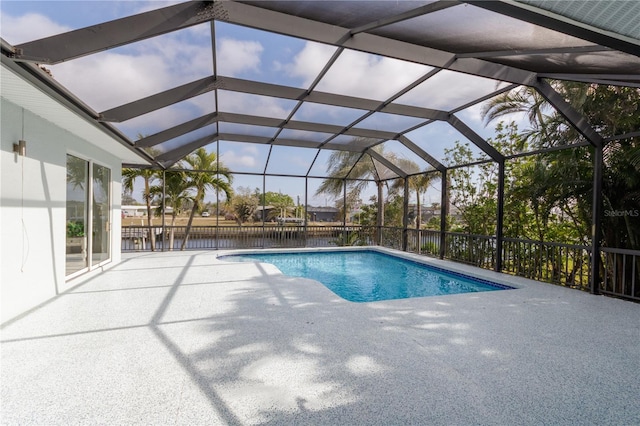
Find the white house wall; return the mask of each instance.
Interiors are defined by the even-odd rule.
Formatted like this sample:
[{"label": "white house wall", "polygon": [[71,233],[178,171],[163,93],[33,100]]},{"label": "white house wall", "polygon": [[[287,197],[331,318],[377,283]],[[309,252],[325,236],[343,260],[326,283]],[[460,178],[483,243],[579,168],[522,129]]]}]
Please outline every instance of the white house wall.
[{"label": "white house wall", "polygon": [[[120,228],[121,160],[108,152],[4,98],[1,104],[0,243],[1,310],[0,315],[3,323],[48,301],[90,276],[86,274],[71,281],[65,281],[66,222],[66,155],[71,154],[87,160],[92,160],[111,169],[112,177],[112,202],[111,265],[120,261]],[[26,156],[20,156],[12,152],[13,144],[22,139],[26,141]]]}]

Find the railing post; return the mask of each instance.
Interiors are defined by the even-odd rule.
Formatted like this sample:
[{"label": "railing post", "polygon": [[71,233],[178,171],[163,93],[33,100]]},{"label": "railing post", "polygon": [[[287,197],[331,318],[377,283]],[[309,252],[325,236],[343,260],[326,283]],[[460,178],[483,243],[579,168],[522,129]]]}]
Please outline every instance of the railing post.
[{"label": "railing post", "polygon": [[505,172],[505,161],[503,157],[498,163],[498,179],[497,210],[496,233],[496,245],[495,250],[496,254],[495,267],[496,272],[502,272],[503,254],[503,233],[504,211],[504,194]]},{"label": "railing post", "polygon": [[590,285],[590,290],[592,294],[600,294],[599,281],[599,272],[601,260],[600,245],[600,241],[602,233],[602,187],[603,165],[603,146],[600,144],[594,147],[593,172],[593,190],[592,213],[592,235],[591,258]]},{"label": "railing post", "polygon": [[448,181],[447,169],[442,169],[441,186],[441,202],[440,225],[440,246],[439,255],[440,259],[444,259],[445,255],[446,241],[446,222],[448,211]]}]

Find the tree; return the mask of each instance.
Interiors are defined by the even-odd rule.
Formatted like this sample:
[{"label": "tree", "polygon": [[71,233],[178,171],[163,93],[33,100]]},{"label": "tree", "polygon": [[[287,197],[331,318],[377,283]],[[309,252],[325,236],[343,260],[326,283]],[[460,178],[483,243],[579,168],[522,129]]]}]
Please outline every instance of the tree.
[{"label": "tree", "polygon": [[164,201],[163,205],[172,209],[171,216],[169,243],[169,250],[173,250],[173,246],[175,231],[175,225],[176,217],[188,202],[193,202],[193,197],[189,191],[191,187],[185,172],[179,171],[165,171],[165,180],[161,184],[151,187],[150,192],[155,195],[160,197],[164,194]]},{"label": "tree", "polygon": [[194,217],[197,212],[200,212],[207,190],[211,189],[220,192],[224,192],[227,200],[231,200],[233,192],[231,185],[233,179],[231,174],[227,168],[219,162],[215,152],[207,152],[205,148],[199,148],[183,160],[183,164],[196,171],[185,174],[188,180],[187,184],[190,188],[194,189],[196,193],[193,197],[193,203],[181,247],[181,251],[186,248]]},{"label": "tree", "polygon": [[259,204],[259,196],[249,188],[245,187],[240,187],[238,188],[231,204],[237,221],[240,226],[251,218],[256,211]]},{"label": "tree", "polygon": [[[605,140],[603,148],[603,174],[601,195],[604,209],[602,221],[602,234],[597,236],[603,246],[640,250],[640,228],[632,215],[640,211],[640,140],[637,136],[607,142],[607,137],[635,133],[640,127],[640,89],[567,82],[553,81],[552,85],[589,123]],[[518,199],[526,207],[530,207],[536,220],[536,240],[544,241],[572,242],[585,245],[591,241],[593,189],[593,166],[595,147],[581,147],[540,154],[526,159],[520,169],[514,169],[519,179],[508,199]],[[566,123],[556,111],[532,89],[521,89],[498,97],[485,110],[485,117],[489,120],[503,117],[512,111],[527,111],[532,129],[520,135],[535,148],[554,146],[569,146],[583,141],[582,135],[574,128]],[[635,268],[637,281],[640,277],[640,263],[625,262],[622,256],[605,261],[602,268],[607,268],[609,276],[631,277]],[[574,269],[587,260],[573,259]],[[563,269],[554,259],[553,272]],[[605,273],[603,269],[594,273]]]},{"label": "tree", "polygon": [[286,194],[278,193],[269,191],[259,195],[259,203],[263,206],[270,206],[274,208],[265,219],[271,219],[277,217],[288,217],[295,207],[293,198]]},{"label": "tree", "polygon": [[[425,169],[420,175],[420,170],[418,165],[412,161],[407,159],[400,158],[397,159],[399,167],[402,169],[413,175],[408,178],[409,188],[414,190],[416,193],[416,207],[417,211],[416,220],[416,229],[420,229],[421,225],[421,218],[422,214],[421,209],[421,197],[428,190],[429,186],[437,177],[432,173],[428,173]],[[395,186],[399,189],[399,185],[404,185],[404,180],[398,180],[398,185]]]},{"label": "tree", "polygon": [[[496,178],[497,168],[495,164],[490,163],[472,167],[461,167],[449,171],[448,176],[450,180],[449,190],[451,203],[459,212],[462,222],[453,225],[452,230],[477,235],[495,235],[495,230],[497,183]],[[445,149],[445,164],[459,164],[470,163],[474,161],[473,155],[468,143],[461,144],[458,140],[453,148]]]},{"label": "tree", "polygon": [[[378,209],[379,213],[378,224],[384,224],[384,202],[383,191],[386,179],[396,176],[394,172],[376,161],[367,153],[347,151],[335,151],[329,156],[327,174],[328,178],[324,180],[316,192],[316,195],[328,194],[336,198],[343,197],[344,185],[347,185],[347,192],[355,195],[347,198],[358,199],[360,194],[367,186],[370,179],[376,182],[378,199],[382,203]],[[398,158],[394,153],[385,153],[382,144],[371,148],[392,162],[397,162]],[[371,142],[365,138],[355,138],[353,142],[357,145]],[[349,206],[343,206],[348,210]]]},{"label": "tree", "polygon": [[[591,225],[591,205],[593,149],[579,151],[574,149],[547,153],[537,156],[538,166],[532,168],[538,175],[535,180],[539,193],[545,193],[544,200],[552,198],[557,206],[570,206],[572,210],[567,212],[579,228],[583,229],[587,238]],[[640,89],[556,81],[551,84],[571,105],[587,118],[592,127],[605,137],[631,133],[640,128]],[[486,120],[498,119],[513,111],[526,111],[533,129],[524,136],[532,142],[533,148],[555,145],[569,145],[582,141],[582,136],[572,127],[567,125],[558,113],[532,89],[521,89],[507,93],[497,98],[484,109]],[[631,137],[626,139],[606,143],[604,147],[604,174],[602,196],[606,212],[628,212],[640,209],[640,137]],[[640,248],[640,227],[632,225],[629,215],[612,213],[603,217],[603,244],[610,247]],[[542,114],[543,110],[550,113]]]},{"label": "tree", "polygon": [[[123,190],[132,193],[134,186],[135,180],[139,178],[143,179],[143,188],[142,192],[143,200],[146,204],[147,216],[147,225],[150,238],[151,250],[155,252],[155,233],[152,228],[153,224],[152,216],[152,203],[154,196],[151,191],[151,189],[156,180],[161,177],[161,171],[156,169],[144,168],[123,168],[122,173],[122,184]],[[151,156],[155,156],[160,153],[152,148],[148,148],[147,150]],[[143,135],[139,134],[137,139],[141,139]]]}]

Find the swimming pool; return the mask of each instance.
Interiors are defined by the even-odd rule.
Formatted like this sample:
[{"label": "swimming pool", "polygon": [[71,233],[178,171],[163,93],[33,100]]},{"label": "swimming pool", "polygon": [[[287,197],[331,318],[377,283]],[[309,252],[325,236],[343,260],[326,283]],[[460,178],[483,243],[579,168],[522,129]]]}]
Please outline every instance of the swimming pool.
[{"label": "swimming pool", "polygon": [[419,297],[513,289],[507,286],[449,271],[414,261],[371,250],[352,251],[291,252],[281,253],[256,253],[220,256],[224,260],[244,262],[260,262],[274,264],[284,275],[309,278],[320,282],[341,298],[354,302],[366,302]]}]

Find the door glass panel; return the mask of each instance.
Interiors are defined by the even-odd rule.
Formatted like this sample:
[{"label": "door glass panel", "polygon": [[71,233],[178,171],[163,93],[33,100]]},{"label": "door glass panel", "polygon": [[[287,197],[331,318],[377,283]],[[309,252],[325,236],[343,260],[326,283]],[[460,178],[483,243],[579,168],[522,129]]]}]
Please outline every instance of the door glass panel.
[{"label": "door glass panel", "polygon": [[110,184],[111,180],[110,173],[110,169],[93,163],[92,214],[92,255],[91,264],[96,265],[110,258]]},{"label": "door glass panel", "polygon": [[66,207],[66,276],[78,271],[87,267],[87,237],[86,233],[87,215],[88,162],[73,156],[67,154],[67,184]]}]

